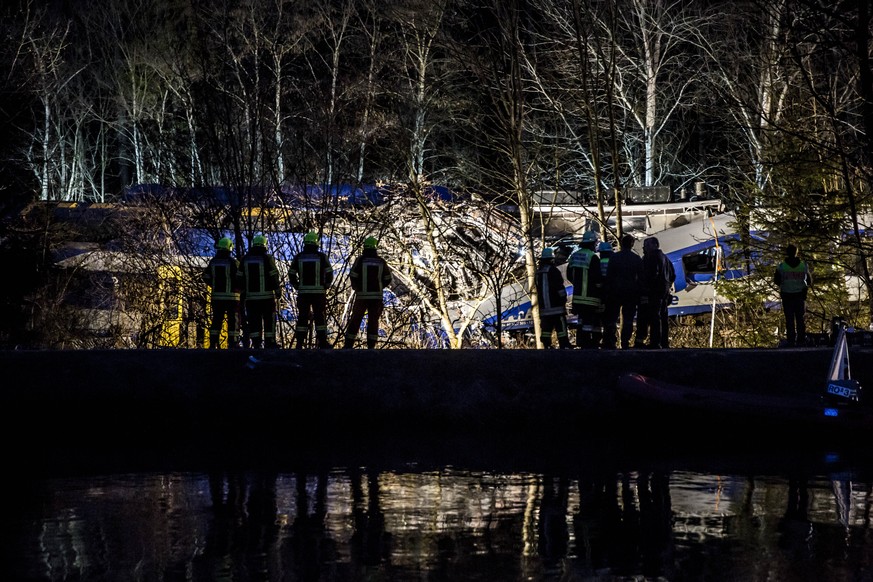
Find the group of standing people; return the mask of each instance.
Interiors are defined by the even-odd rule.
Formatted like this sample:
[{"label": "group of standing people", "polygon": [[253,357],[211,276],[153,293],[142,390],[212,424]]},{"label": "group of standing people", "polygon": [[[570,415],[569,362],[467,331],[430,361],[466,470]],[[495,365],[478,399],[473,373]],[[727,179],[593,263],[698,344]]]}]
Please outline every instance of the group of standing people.
[{"label": "group of standing people", "polygon": [[[636,239],[628,233],[621,238],[618,252],[606,241],[598,243],[597,233],[590,231],[584,233],[580,246],[567,259],[566,279],[573,287],[570,312],[577,316],[575,347],[615,349],[617,340],[621,348],[669,348],[668,309],[673,297],[673,286],[676,276],[672,263],[661,250],[658,238],[653,236],[644,239],[642,258],[633,249]],[[785,320],[788,347],[801,346],[806,344],[805,318],[807,292],[813,283],[808,264],[799,257],[797,247],[790,243],[785,250],[785,257],[775,270],[773,280],[778,287]],[[571,348],[567,318],[567,294],[564,279],[555,263],[554,249],[548,247],[543,250],[536,276],[536,283],[540,305],[541,341],[546,348],[552,347],[552,334],[556,333],[559,348]]]},{"label": "group of standing people", "polygon": [[[238,261],[233,255],[233,242],[225,237],[217,241],[215,254],[201,276],[211,289],[210,299],[212,315],[209,331],[210,349],[219,347],[221,328],[227,320],[228,347],[276,348],[276,319],[278,303],[282,295],[280,274],[274,257],[267,252],[267,238],[259,234],[252,239],[250,250]],[[289,283],[297,293],[298,316],[294,337],[295,348],[303,349],[313,324],[315,329],[315,346],[320,349],[330,349],[326,316],[327,293],[334,281],[334,273],[327,255],[320,250],[318,233],[310,232],[303,237],[303,249],[294,256],[289,265],[288,273]],[[383,292],[392,282],[391,270],[377,251],[378,240],[371,236],[364,240],[363,251],[353,264],[349,276],[355,295],[343,345],[346,350],[352,348],[365,314],[367,316],[366,346],[371,349],[376,346],[380,319],[383,307]],[[240,327],[246,328],[246,332],[241,334]]]},{"label": "group of standing people", "polygon": [[[597,232],[586,231],[578,248],[567,259],[566,279],[572,286],[571,311],[577,318],[575,347],[582,349],[616,349],[618,321],[622,321],[619,339],[621,349],[630,349],[636,320],[635,348],[669,348],[668,307],[671,300],[675,271],[672,264],[660,249],[657,237],[644,239],[642,258],[633,249],[636,238],[627,233],[621,238],[618,253],[607,241],[599,242]],[[573,348],[569,338],[566,307],[567,299],[565,280],[555,263],[554,249],[547,247],[542,254],[536,276],[536,284],[540,305],[541,341],[546,348],[552,347],[552,334],[556,333],[559,348]]]},{"label": "group of standing people", "polygon": [[[572,285],[570,312],[576,316],[576,349],[616,349],[616,342],[622,348],[669,348],[668,312],[676,275],[672,263],[661,250],[657,236],[644,239],[642,257],[633,250],[636,239],[628,233],[621,237],[618,251],[592,231],[586,231],[578,248],[567,258],[566,281],[557,266],[553,247],[544,248],[535,277],[540,313],[541,341],[546,348],[552,348],[552,335],[556,335],[559,348],[572,348],[567,319],[567,281]],[[212,319],[209,330],[210,347],[218,348],[223,324],[227,320],[228,347],[276,348],[276,307],[282,293],[279,271],[275,259],[267,252],[267,237],[255,235],[248,252],[238,261],[233,255],[233,241],[223,237],[216,243],[216,252],[201,276],[211,288]],[[293,339],[297,349],[302,349],[314,324],[316,348],[330,349],[326,316],[327,292],[334,282],[334,273],[327,255],[319,249],[317,232],[305,234],[302,249],[291,261],[288,272],[290,285],[297,291],[298,318]],[[383,290],[392,284],[392,271],[377,251],[378,240],[371,236],[364,240],[362,253],[355,260],[348,276],[355,295],[343,342],[344,350],[353,347],[365,314],[368,318],[366,329],[366,347],[375,348],[383,306]],[[806,333],[804,320],[806,295],[812,281],[807,264],[799,258],[796,246],[788,245],[785,259],[777,268],[773,281],[779,286],[786,323],[788,346],[803,345]]]}]

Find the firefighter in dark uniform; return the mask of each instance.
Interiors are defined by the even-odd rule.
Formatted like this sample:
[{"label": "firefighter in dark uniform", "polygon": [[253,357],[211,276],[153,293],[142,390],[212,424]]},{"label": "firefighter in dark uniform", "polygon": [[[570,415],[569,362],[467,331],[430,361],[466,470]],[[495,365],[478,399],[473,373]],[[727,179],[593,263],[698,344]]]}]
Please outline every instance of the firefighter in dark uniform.
[{"label": "firefighter in dark uniform", "polygon": [[363,252],[355,261],[350,272],[350,281],[355,294],[352,310],[345,335],[344,349],[352,349],[363,318],[367,314],[366,344],[368,349],[373,349],[377,343],[380,317],[384,307],[383,302],[383,290],[392,283],[392,275],[390,269],[385,260],[377,254],[378,240],[371,236],[365,239]]},{"label": "firefighter in dark uniform", "polygon": [[333,281],[333,271],[327,255],[319,250],[317,232],[309,232],[303,237],[304,247],[292,260],[289,269],[289,279],[292,286],[297,292],[298,321],[295,331],[296,349],[302,349],[310,328],[310,316],[315,325],[316,345],[319,349],[329,348],[327,339],[326,306],[326,293]]},{"label": "firefighter in dark uniform", "polygon": [[600,316],[601,300],[601,287],[602,275],[599,258],[595,252],[598,236],[595,231],[585,231],[579,248],[569,256],[567,264],[567,278],[573,286],[572,304],[571,311],[578,316],[576,344],[578,348],[597,348],[595,341],[599,339],[602,335]]},{"label": "firefighter in dark uniform", "polygon": [[229,238],[223,237],[216,244],[216,253],[202,274],[202,278],[211,288],[210,298],[212,317],[209,329],[209,347],[216,350],[219,346],[221,328],[226,317],[227,322],[228,336],[228,347],[233,348],[239,347],[239,328],[238,321],[240,305],[239,272],[239,262],[232,256],[233,244]]},{"label": "firefighter in dark uniform", "polygon": [[567,294],[563,277],[555,264],[554,250],[550,247],[543,249],[538,269],[536,273],[536,287],[540,305],[539,309],[540,325],[540,338],[545,349],[550,349],[552,345],[552,333],[555,331],[560,349],[568,349],[572,347],[569,341],[566,314]]},{"label": "firefighter in dark uniform", "polygon": [[281,293],[278,269],[274,258],[267,251],[267,241],[265,236],[258,235],[253,238],[250,250],[242,259],[241,270],[243,282],[243,289],[249,336],[252,348],[276,348],[276,309]]},{"label": "firefighter in dark uniform", "polygon": [[812,278],[807,263],[798,257],[798,248],[790,243],[786,248],[785,259],[776,269],[773,280],[779,287],[781,303],[785,319],[787,336],[787,345],[791,347],[806,344],[806,334],[805,318],[807,290],[812,284]]}]

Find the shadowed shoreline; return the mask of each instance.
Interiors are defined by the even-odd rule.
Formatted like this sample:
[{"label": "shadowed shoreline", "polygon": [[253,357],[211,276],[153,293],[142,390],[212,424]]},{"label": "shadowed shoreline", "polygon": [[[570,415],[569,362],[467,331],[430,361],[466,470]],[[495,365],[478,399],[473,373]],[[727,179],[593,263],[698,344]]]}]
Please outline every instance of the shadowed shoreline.
[{"label": "shadowed shoreline", "polygon": [[[695,441],[700,426],[659,425],[659,418],[629,417],[615,391],[618,376],[626,372],[640,372],[670,382],[711,388],[777,394],[820,394],[832,353],[830,348],[752,350],[540,351],[528,350],[218,351],[200,350],[4,351],[0,357],[6,379],[1,402],[14,421],[7,423],[7,443],[26,438],[37,448],[18,447],[21,463],[34,463],[42,457],[49,466],[56,458],[87,459],[91,455],[119,459],[169,459],[176,455],[195,458],[272,456],[278,448],[285,456],[341,457],[381,447],[402,456],[498,455],[539,457],[581,439],[599,451],[598,440],[611,446],[658,449],[651,436],[684,435],[684,440]],[[865,386],[873,386],[873,368],[860,364],[870,359],[871,349],[851,349],[854,376]],[[738,443],[734,435],[714,435],[717,443]]]}]

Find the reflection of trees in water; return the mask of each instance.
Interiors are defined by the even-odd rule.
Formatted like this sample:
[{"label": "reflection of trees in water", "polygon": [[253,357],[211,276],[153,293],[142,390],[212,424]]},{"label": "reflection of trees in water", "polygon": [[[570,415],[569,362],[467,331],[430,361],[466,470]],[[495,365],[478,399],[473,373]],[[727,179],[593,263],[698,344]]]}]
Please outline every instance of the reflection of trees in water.
[{"label": "reflection of trees in water", "polygon": [[673,544],[672,539],[673,521],[668,474],[656,471],[650,474],[641,472],[638,482],[638,495],[639,501],[641,553],[644,576],[666,576],[672,580],[673,568]]},{"label": "reflection of trees in water", "polygon": [[567,523],[568,509],[568,479],[547,476],[543,480],[542,495],[540,506],[538,534],[538,549],[542,558],[544,567],[548,570],[555,568],[566,557],[568,548],[569,534]]},{"label": "reflection of trees in water", "polygon": [[873,561],[873,544],[869,543],[870,485],[863,489],[842,476],[813,479],[801,473],[783,478],[722,479],[716,476],[659,472],[587,473],[575,478],[565,474],[523,475],[485,474],[446,470],[434,472],[381,472],[366,468],[330,473],[216,473],[206,480],[184,476],[143,477],[134,485],[121,481],[74,487],[40,504],[42,530],[32,533],[31,547],[39,547],[37,571],[51,563],[53,579],[94,578],[111,571],[122,577],[132,571],[144,578],[303,580],[328,579],[486,579],[636,577],[676,579],[856,579]]},{"label": "reflection of trees in water", "polygon": [[295,474],[296,495],[295,500],[296,512],[287,537],[280,549],[284,572],[292,572],[301,580],[316,580],[330,573],[327,570],[336,559],[336,548],[335,543],[326,527],[328,474],[321,472],[314,476],[314,487],[311,491],[309,486],[310,478],[305,472]]},{"label": "reflection of trees in water", "polygon": [[595,575],[604,571],[630,576],[641,574],[648,577],[671,576],[673,572],[672,515],[669,486],[669,474],[662,472],[647,473],[643,472],[634,477],[631,473],[585,477],[579,478],[579,509],[573,519],[577,553],[576,568],[586,575]]},{"label": "reflection of trees in water", "polygon": [[378,473],[372,470],[368,470],[365,475],[367,488],[365,493],[361,482],[364,477],[358,469],[350,471],[352,503],[352,511],[354,531],[350,539],[351,558],[366,569],[383,564],[390,565],[391,548],[390,543],[390,534],[385,531],[385,518],[380,503],[381,496]]},{"label": "reflection of trees in water", "polygon": [[[846,474],[822,481],[798,469],[782,478],[747,476],[730,509],[709,525],[710,535],[699,536],[693,544],[684,541],[681,556],[676,560],[685,578],[744,580],[748,579],[799,580],[870,579],[867,565],[873,560],[873,550],[869,542],[869,522],[852,516],[852,512],[868,513],[871,507],[870,484],[865,484],[863,497],[857,496],[858,490]],[[683,515],[680,527],[686,527],[692,517]]]},{"label": "reflection of trees in water", "polygon": [[779,533],[778,547],[785,552],[786,557],[792,561],[805,559],[811,550],[810,543],[813,539],[813,527],[808,515],[809,507],[809,493],[807,485],[807,479],[803,477],[791,476],[788,482],[785,513],[778,523],[777,529]]},{"label": "reflection of trees in water", "polygon": [[203,554],[194,559],[194,570],[206,579],[232,576],[268,578],[276,574],[277,570],[274,562],[276,542],[278,533],[276,489],[277,475],[273,473],[263,474],[248,474],[241,472],[230,471],[209,473],[209,488],[213,514],[210,522]]}]

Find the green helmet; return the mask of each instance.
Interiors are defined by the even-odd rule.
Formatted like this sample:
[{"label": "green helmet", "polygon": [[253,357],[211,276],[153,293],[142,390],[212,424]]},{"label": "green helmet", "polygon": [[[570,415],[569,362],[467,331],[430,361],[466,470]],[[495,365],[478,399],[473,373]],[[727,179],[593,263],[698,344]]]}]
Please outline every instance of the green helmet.
[{"label": "green helmet", "polygon": [[317,244],[318,240],[318,236],[316,232],[312,231],[305,235],[303,240],[304,244]]},{"label": "green helmet", "polygon": [[266,248],[267,244],[267,240],[265,236],[263,235],[257,235],[253,238],[252,242],[252,246],[258,246]]},{"label": "green helmet", "polygon": [[376,249],[378,245],[378,242],[376,238],[369,235],[364,241],[363,245],[365,249]]},{"label": "green helmet", "polygon": [[222,250],[231,251],[233,248],[233,243],[230,238],[224,237],[217,241],[216,248]]}]

